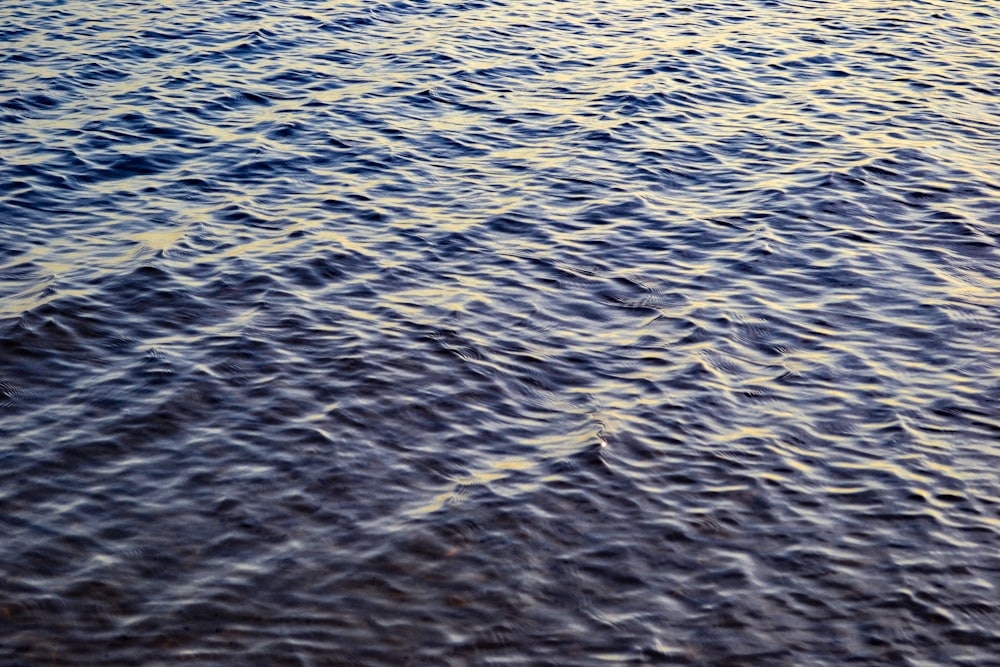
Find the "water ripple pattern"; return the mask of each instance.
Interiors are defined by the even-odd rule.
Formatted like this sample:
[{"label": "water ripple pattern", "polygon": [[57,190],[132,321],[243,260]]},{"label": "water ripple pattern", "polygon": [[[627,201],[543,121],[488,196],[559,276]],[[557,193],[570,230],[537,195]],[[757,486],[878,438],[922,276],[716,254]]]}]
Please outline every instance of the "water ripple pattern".
[{"label": "water ripple pattern", "polygon": [[175,0],[143,1],[25,0],[0,7],[0,664],[11,665],[768,665],[1000,665],[1000,4],[982,0],[578,0]]}]

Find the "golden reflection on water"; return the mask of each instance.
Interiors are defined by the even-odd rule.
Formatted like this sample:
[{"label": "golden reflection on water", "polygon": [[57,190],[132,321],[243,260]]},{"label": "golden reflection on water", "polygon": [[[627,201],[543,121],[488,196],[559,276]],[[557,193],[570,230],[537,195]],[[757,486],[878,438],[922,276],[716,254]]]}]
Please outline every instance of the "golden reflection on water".
[{"label": "golden reflection on water", "polygon": [[[528,472],[539,466],[537,461],[515,457],[507,457],[491,461],[483,468],[470,471],[465,475],[453,477],[454,488],[450,490],[436,495],[424,504],[406,510],[405,514],[413,518],[434,514],[450,504],[460,503],[467,490],[467,486],[488,485],[492,482],[505,479],[513,472]],[[505,485],[506,493],[529,493],[538,488],[542,482],[534,480],[530,482]]]},{"label": "golden reflection on water", "polygon": [[[916,61],[911,79],[885,80],[853,67],[845,77],[819,82],[809,76],[783,89],[783,95],[754,104],[751,111],[724,101],[702,108],[703,123],[765,133],[776,127],[809,125],[820,141],[826,129],[842,154],[855,150],[868,155],[884,146],[917,148],[987,180],[1000,175],[995,160],[951,137],[902,135],[890,128],[869,129],[873,118],[892,119],[899,99],[913,99],[988,131],[996,129],[994,103],[973,88],[961,99],[950,97],[933,84],[953,78],[952,62],[993,59],[986,40],[964,34],[949,45],[948,59]],[[725,51],[727,45],[774,50],[770,65],[784,68],[790,60],[837,58],[831,46],[801,48],[792,55],[782,46],[795,43],[809,26],[762,13],[738,24],[690,35],[690,26],[675,17],[650,17],[643,43],[626,36],[592,45],[573,32],[553,32],[549,43],[537,53],[601,62],[583,84],[578,71],[567,66],[521,88],[472,94],[469,101],[495,104],[496,113],[513,115],[528,110],[578,122],[580,133],[617,127],[618,119],[590,112],[591,102],[621,90],[621,81],[600,74],[636,62],[655,62],[659,55],[691,49],[736,76],[745,75],[749,86],[760,76],[747,61]],[[412,77],[412,60],[427,52],[463,55],[461,70],[504,66],[508,58],[480,56],[463,35],[442,26],[440,18],[417,17],[391,55],[395,64],[377,72],[356,71],[328,59],[321,39],[312,48],[317,73],[342,81],[340,87],[309,93],[314,102],[348,109],[354,100],[381,95],[388,75],[415,92],[435,89],[435,81]],[[308,156],[312,148],[247,132],[248,127],[279,124],[302,100],[272,99],[269,104],[233,110],[226,122],[200,126],[218,144],[259,146],[261,160],[290,155]],[[526,173],[508,172],[509,192],[496,193],[491,213],[516,212],[532,173],[554,171],[580,157],[561,147],[564,140],[540,135],[536,142],[491,149],[490,160],[510,160],[530,166]],[[428,308],[462,313],[471,303],[502,308],[489,293],[490,281],[458,276],[454,284],[401,290],[382,296],[383,302],[419,321]],[[937,291],[937,304],[970,303],[987,306],[1000,304],[1000,282],[976,271],[930,267],[946,288]],[[873,361],[868,342],[835,337],[833,330],[813,322],[813,334],[827,336],[820,350],[799,350],[779,362],[791,372],[828,361],[832,352],[867,358],[885,378],[902,372]],[[676,209],[694,219],[716,219],[743,214],[742,207],[702,198],[702,193],[675,190],[659,200],[647,196],[642,203],[653,212]],[[445,136],[481,121],[458,107],[429,117],[395,114],[393,128],[407,135],[433,134]],[[150,28],[143,14],[130,15],[97,3],[79,3],[73,10],[104,29],[108,44]],[[442,231],[465,232],[482,223],[478,217],[454,215],[446,201],[421,207],[419,215],[392,223],[398,228],[418,227],[430,220]],[[218,255],[226,259],[251,255],[261,261],[295,251],[296,242],[280,235],[236,240]],[[764,164],[756,173],[742,173],[746,189],[787,190],[810,158],[800,158],[785,164]],[[340,233],[301,219],[293,226],[314,231],[319,243],[375,259],[369,230]],[[126,79],[101,83],[92,93],[89,111],[99,121],[101,103],[125,98],[157,72],[155,59]],[[32,257],[54,280],[91,260],[85,252],[54,243]],[[394,194],[391,174],[380,183],[360,175],[337,190],[360,196],[384,184],[375,206],[406,210],[410,203],[405,193]],[[653,71],[629,81],[629,94],[685,92],[691,84],[683,75]],[[166,252],[186,238],[190,224],[122,235],[151,252]],[[218,199],[269,218],[296,213],[295,201],[264,205],[250,193],[226,193]],[[799,314],[831,309],[854,298],[847,293],[824,300],[776,302],[760,295],[761,304],[778,312]],[[856,0],[837,5],[830,18],[861,24],[888,3]],[[662,317],[689,315],[703,309],[727,309],[735,294],[719,291],[690,300],[682,312],[661,311]],[[94,193],[111,194],[156,186],[157,178],[137,176],[88,185]],[[518,12],[508,7],[481,10],[481,26],[513,34]],[[637,332],[613,329],[594,332],[563,330],[555,333],[569,339],[597,338],[628,346]],[[631,2],[579,3],[569,9],[574,16],[631,10]],[[720,259],[740,257],[735,246],[702,261],[692,260],[681,266],[686,272],[710,274]],[[54,133],[80,125],[73,113],[26,121]],[[34,289],[5,301],[4,313],[25,312],[38,303],[43,289]],[[243,69],[210,73],[219,89],[231,88],[235,79],[251,80],[255,73]],[[295,18],[262,15],[255,29],[276,33]],[[180,205],[176,216],[211,222],[210,208]],[[681,141],[646,134],[646,150],[665,150]],[[57,79],[62,72],[43,65],[23,67],[36,79]],[[363,138],[372,150],[394,147],[390,137],[374,132]],[[207,50],[221,53],[247,39],[245,33],[213,43]],[[731,374],[707,362],[719,387],[735,388]],[[171,29],[200,23],[199,15],[173,13]],[[313,14],[335,16],[343,3],[329,2],[311,7]],[[131,262],[135,249],[111,252],[103,262]],[[42,152],[17,155],[21,164],[40,164],[47,158]],[[704,360],[710,343],[687,348],[692,359]],[[138,154],[149,149],[145,144],[117,146],[123,154]],[[449,187],[440,173],[417,187]],[[302,198],[322,194],[316,187],[302,182]],[[478,156],[453,159],[454,166],[477,164]],[[844,249],[841,258],[865,260],[857,250]],[[608,234],[627,222],[612,222],[595,234]],[[401,265],[398,260],[378,260],[382,271]],[[983,354],[1000,354],[1000,348],[983,341]],[[169,70],[179,81],[188,76],[184,66]],[[846,400],[848,395],[828,386],[828,396]],[[513,240],[524,249],[537,249],[537,242]],[[768,230],[775,248],[788,241]],[[852,36],[854,50],[863,48],[865,37]],[[107,113],[121,114],[121,106],[104,103]],[[611,203],[610,195],[591,199],[590,204]],[[539,7],[539,3],[515,3],[515,8]],[[739,382],[766,381],[766,373]],[[913,83],[927,83],[921,91],[912,90]],[[968,7],[954,7],[954,14],[971,11]],[[855,385],[852,389],[875,389],[874,385]],[[567,8],[552,9],[553,19]],[[304,203],[302,213],[315,209]],[[554,245],[564,240],[554,233]],[[915,329],[930,327],[910,322]]]}]

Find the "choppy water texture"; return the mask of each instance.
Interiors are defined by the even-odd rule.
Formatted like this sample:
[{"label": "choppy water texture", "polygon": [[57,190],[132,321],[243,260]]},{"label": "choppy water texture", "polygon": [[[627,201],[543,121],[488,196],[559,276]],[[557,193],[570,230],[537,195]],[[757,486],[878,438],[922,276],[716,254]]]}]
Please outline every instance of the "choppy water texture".
[{"label": "choppy water texture", "polygon": [[400,0],[392,3],[219,0],[108,2],[28,0],[0,8],[0,342],[0,663],[7,665],[643,665],[1000,665],[1000,4],[986,1]]}]

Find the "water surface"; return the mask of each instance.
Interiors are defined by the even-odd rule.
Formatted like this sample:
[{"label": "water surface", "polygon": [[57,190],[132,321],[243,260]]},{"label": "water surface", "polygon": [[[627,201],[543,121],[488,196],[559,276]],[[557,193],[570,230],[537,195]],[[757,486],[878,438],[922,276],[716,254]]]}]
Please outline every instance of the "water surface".
[{"label": "water surface", "polygon": [[299,664],[304,665],[1000,665],[1000,64],[1000,7],[980,1],[401,0],[394,2],[183,0],[143,2],[25,1],[0,8],[0,663],[15,665]]}]

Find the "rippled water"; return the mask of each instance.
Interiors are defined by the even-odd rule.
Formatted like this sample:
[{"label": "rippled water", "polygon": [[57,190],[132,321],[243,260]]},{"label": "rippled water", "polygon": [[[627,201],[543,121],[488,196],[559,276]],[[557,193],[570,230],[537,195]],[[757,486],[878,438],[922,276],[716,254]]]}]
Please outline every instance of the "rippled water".
[{"label": "rippled water", "polygon": [[179,0],[144,2],[25,1],[0,8],[0,550],[0,664],[602,665],[671,663],[693,665],[1000,664],[1000,4],[979,0],[901,0],[676,2],[668,0],[401,0],[394,2]]}]

